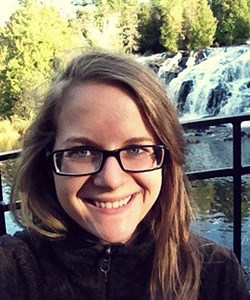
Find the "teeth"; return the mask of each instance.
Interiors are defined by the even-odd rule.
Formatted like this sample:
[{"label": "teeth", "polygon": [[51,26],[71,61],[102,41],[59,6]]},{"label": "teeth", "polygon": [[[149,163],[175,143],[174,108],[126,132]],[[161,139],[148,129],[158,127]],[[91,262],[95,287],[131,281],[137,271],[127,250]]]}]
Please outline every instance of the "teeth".
[{"label": "teeth", "polygon": [[130,196],[122,200],[111,202],[104,202],[96,201],[94,202],[95,206],[100,207],[98,208],[112,209],[121,207],[127,205],[130,200],[132,196]]}]

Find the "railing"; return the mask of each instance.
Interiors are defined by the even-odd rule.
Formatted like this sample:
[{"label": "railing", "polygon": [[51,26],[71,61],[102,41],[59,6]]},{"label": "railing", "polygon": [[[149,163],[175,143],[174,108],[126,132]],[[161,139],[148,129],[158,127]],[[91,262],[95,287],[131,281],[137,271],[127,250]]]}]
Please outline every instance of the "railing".
[{"label": "railing", "polygon": [[[188,173],[190,180],[198,180],[231,176],[233,179],[233,225],[233,249],[240,262],[241,260],[241,185],[242,181],[241,179],[243,175],[250,174],[250,166],[242,166],[241,149],[241,123],[245,121],[250,121],[250,114],[245,114],[237,116],[216,118],[208,118],[200,120],[188,122],[182,122],[184,129],[196,129],[224,124],[232,124],[233,128],[233,164],[231,168],[215,169],[206,171],[192,172]],[[4,216],[4,212],[9,211],[9,206],[3,203],[3,193],[1,177],[1,164],[0,166],[0,235],[6,233],[6,228]],[[8,153],[0,153],[0,162],[18,157],[20,151],[13,151]]]},{"label": "railing", "polygon": [[2,175],[1,162],[13,159],[15,159],[19,156],[20,152],[20,150],[15,150],[13,151],[0,153],[0,236],[6,233],[6,228],[5,217],[4,213],[10,210],[10,209],[9,205],[4,203],[3,200],[3,192]]},{"label": "railing", "polygon": [[[232,124],[233,128],[233,164],[231,168],[216,169],[212,170],[196,172],[188,173],[190,180],[198,180],[215,178],[220,177],[224,177],[231,176],[233,179],[233,249],[240,262],[241,260],[241,194],[242,176],[250,173],[250,166],[242,166],[241,147],[241,123],[250,120],[250,114],[246,114],[237,116],[216,118],[208,118],[201,120],[190,122],[184,122],[183,125],[184,129],[198,129],[202,127],[210,126],[214,126],[224,124]],[[249,153],[250,156],[250,150]]]}]

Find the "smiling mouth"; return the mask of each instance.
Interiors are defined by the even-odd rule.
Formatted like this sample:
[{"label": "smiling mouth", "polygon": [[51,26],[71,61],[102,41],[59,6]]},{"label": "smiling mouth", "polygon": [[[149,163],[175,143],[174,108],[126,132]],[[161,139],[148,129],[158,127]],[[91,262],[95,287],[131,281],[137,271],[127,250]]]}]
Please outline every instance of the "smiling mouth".
[{"label": "smiling mouth", "polygon": [[115,209],[119,208],[128,204],[132,197],[132,195],[130,195],[130,196],[118,201],[107,202],[109,201],[104,202],[95,200],[91,201],[91,203],[95,206],[99,208],[108,209]]}]

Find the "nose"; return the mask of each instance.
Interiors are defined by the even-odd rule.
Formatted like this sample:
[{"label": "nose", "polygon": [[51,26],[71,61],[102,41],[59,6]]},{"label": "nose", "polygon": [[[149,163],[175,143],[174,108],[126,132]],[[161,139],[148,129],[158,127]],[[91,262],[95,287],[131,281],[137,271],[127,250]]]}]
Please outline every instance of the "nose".
[{"label": "nose", "polygon": [[93,180],[94,185],[98,187],[101,187],[108,190],[114,190],[116,189],[124,183],[128,174],[122,170],[116,158],[116,157],[109,156],[106,160],[101,171],[94,175]]}]

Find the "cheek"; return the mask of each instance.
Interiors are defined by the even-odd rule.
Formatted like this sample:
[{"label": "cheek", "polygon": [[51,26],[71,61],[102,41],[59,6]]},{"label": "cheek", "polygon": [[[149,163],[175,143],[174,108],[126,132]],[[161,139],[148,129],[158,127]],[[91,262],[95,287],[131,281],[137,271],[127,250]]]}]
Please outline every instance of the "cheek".
[{"label": "cheek", "polygon": [[151,172],[141,173],[137,179],[137,184],[139,184],[142,188],[144,192],[146,198],[145,200],[150,202],[153,203],[155,202],[159,195],[161,189],[162,183],[162,172],[161,170],[157,170]]},{"label": "cheek", "polygon": [[67,177],[59,176],[55,175],[54,178],[56,192],[59,202],[62,203],[66,201],[71,202],[76,198],[79,191],[84,185],[87,179],[83,177]]}]

